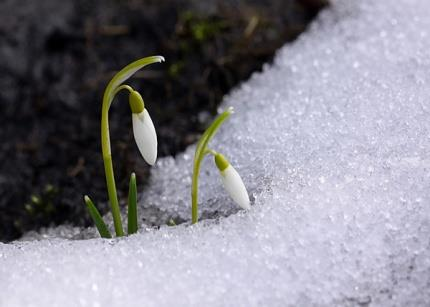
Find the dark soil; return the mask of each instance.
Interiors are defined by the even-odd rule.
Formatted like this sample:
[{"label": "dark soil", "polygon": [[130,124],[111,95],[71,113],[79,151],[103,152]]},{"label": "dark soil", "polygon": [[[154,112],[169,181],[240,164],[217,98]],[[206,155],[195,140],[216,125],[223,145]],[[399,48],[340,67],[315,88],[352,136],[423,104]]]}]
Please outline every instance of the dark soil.
[{"label": "dark soil", "polygon": [[[99,138],[101,99],[105,86],[116,71],[137,58],[158,54],[165,56],[167,62],[147,67],[129,83],[142,93],[157,129],[160,156],[175,155],[194,142],[213,116],[224,94],[271,59],[279,47],[297,37],[316,14],[325,4],[325,0],[242,0],[216,1],[131,0],[127,1],[85,0],[64,1],[48,0],[2,0],[0,4],[0,171],[0,241],[8,241],[19,237],[23,232],[43,226],[65,223],[89,226],[90,220],[82,200],[82,194],[90,194],[102,212],[107,212],[105,181]],[[148,168],[139,154],[131,133],[131,118],[126,95],[119,97],[112,107],[110,122],[114,165],[121,200],[126,190],[130,172],[135,171],[141,186],[148,174]]]}]

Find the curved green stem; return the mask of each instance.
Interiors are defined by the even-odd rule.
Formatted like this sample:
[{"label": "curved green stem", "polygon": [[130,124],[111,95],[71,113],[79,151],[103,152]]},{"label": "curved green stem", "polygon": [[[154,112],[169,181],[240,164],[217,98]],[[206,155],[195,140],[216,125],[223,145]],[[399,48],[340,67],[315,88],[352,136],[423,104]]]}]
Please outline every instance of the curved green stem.
[{"label": "curved green stem", "polygon": [[207,149],[204,151],[204,155],[212,154],[214,156],[218,155],[217,154],[217,152],[211,149]]},{"label": "curved green stem", "polygon": [[106,87],[103,98],[101,124],[101,136],[102,150],[105,172],[108,194],[111,207],[115,230],[117,236],[124,236],[124,231],[122,225],[119,204],[117,194],[112,161],[109,128],[109,122],[108,118],[109,114],[109,109],[114,97],[120,90],[125,89],[130,90],[130,87],[122,84],[124,82],[140,69],[149,64],[164,61],[164,58],[160,56],[153,56],[140,59],[128,65],[114,76]]},{"label": "curved green stem", "polygon": [[123,84],[123,85],[120,86],[116,88],[114,92],[113,93],[113,97],[115,97],[117,93],[124,89],[128,90],[130,93],[133,92],[133,88],[131,86]]},{"label": "curved green stem", "polygon": [[208,143],[214,136],[220,127],[223,123],[233,112],[233,108],[230,107],[218,116],[213,122],[207,129],[202,136],[197,144],[194,159],[192,181],[191,189],[192,207],[192,224],[198,223],[198,178],[199,176],[201,163],[205,155],[209,153],[217,153],[212,150],[207,148]]}]

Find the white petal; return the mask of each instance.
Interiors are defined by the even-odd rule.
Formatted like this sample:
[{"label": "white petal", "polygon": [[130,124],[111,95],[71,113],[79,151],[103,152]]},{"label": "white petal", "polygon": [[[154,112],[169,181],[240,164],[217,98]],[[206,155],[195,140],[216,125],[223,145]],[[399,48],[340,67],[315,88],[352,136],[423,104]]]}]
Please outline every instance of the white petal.
[{"label": "white petal", "polygon": [[230,164],[226,169],[221,172],[221,177],[225,188],[232,198],[238,205],[244,209],[249,210],[250,208],[250,202],[248,194],[245,186],[240,176],[234,168]]},{"label": "white petal", "polygon": [[147,163],[151,165],[155,163],[157,156],[157,138],[155,129],[152,121],[145,107],[143,112],[137,114],[135,113],[132,114],[133,131],[135,140],[140,152]]}]

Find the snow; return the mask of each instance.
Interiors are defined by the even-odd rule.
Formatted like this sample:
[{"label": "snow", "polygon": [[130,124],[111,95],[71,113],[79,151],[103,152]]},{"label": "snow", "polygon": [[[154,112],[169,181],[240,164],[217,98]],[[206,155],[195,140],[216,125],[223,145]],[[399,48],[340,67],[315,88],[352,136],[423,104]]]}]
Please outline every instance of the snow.
[{"label": "snow", "polygon": [[[218,172],[210,158],[204,163],[200,184],[200,208],[204,219],[197,225],[162,226],[158,229],[147,227],[138,234],[124,239],[67,240],[51,236],[91,237],[94,231],[62,228],[47,231],[45,240],[0,244],[0,306],[345,306],[428,306],[430,302],[430,97],[430,33],[429,2],[424,0],[374,1],[369,0],[355,1],[342,0],[334,2],[299,40],[280,49],[274,62],[226,97],[223,106],[235,106],[236,113],[226,123],[212,142],[213,148],[223,153],[240,173],[251,195],[252,208],[249,212],[239,211],[222,188]],[[140,211],[143,222],[161,224],[171,218],[186,221],[190,219],[190,176],[194,146],[175,159],[161,159],[153,169],[150,186],[143,192]]]}]

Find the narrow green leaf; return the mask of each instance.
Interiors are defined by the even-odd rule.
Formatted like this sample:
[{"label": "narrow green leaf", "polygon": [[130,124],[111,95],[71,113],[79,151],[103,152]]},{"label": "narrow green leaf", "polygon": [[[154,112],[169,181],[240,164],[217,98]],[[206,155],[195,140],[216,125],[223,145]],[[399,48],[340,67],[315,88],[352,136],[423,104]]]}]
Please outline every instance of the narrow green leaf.
[{"label": "narrow green leaf", "polygon": [[213,138],[217,131],[224,122],[233,112],[233,107],[229,107],[223,111],[211,124],[206,130],[198,142],[196,148],[195,157],[199,157],[206,148],[207,145],[212,138]]},{"label": "narrow green leaf", "polygon": [[89,212],[102,238],[112,238],[107,226],[103,220],[99,212],[92,201],[91,200],[87,195],[84,195],[84,200],[87,206]]},{"label": "narrow green leaf", "polygon": [[136,178],[135,173],[132,173],[130,179],[129,187],[128,204],[128,235],[136,233],[138,229],[137,220],[137,191]]},{"label": "narrow green leaf", "polygon": [[160,63],[165,61],[164,57],[160,56],[151,56],[149,57],[142,58],[133,62],[129,64],[118,72],[111,80],[107,86],[104,93],[104,101],[107,101],[106,107],[109,108],[114,97],[113,93],[114,93],[115,89],[141,69],[146,66],[153,63]]}]

